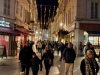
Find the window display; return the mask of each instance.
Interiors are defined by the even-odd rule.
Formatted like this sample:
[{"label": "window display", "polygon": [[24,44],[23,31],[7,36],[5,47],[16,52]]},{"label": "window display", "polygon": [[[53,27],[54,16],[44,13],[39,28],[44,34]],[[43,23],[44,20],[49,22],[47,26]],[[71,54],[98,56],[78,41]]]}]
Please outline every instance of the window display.
[{"label": "window display", "polygon": [[89,42],[90,42],[94,45],[98,45],[98,36],[89,36]]}]

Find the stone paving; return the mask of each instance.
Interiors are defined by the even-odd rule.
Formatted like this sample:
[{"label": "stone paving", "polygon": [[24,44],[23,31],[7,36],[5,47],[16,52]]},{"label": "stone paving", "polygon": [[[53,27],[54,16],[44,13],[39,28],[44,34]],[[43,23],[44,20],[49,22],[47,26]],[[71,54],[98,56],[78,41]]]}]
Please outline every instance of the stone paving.
[{"label": "stone paving", "polygon": [[[6,59],[7,58],[1,59],[0,60],[0,75],[20,75],[20,64],[19,60],[14,58],[15,57],[9,57]],[[50,73],[49,75],[64,75],[64,61],[59,61],[59,56],[55,55],[54,65],[52,68],[51,66]],[[74,75],[81,75],[79,68],[80,61],[84,58],[82,57],[77,57],[75,61],[74,70]],[[43,65],[43,70],[38,72],[40,73],[37,75],[45,75],[45,70]],[[32,73],[30,69],[30,74],[28,75],[32,75]],[[100,75],[100,73],[98,74],[99,75]]]}]

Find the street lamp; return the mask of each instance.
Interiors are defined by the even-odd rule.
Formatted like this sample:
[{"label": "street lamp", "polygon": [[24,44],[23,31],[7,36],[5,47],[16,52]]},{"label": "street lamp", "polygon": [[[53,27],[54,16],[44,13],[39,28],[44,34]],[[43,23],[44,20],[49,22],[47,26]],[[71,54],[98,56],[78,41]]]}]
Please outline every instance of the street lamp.
[{"label": "street lamp", "polygon": [[61,28],[63,25],[61,22],[60,24]]},{"label": "street lamp", "polygon": [[36,31],[36,34],[38,34],[38,31]]}]

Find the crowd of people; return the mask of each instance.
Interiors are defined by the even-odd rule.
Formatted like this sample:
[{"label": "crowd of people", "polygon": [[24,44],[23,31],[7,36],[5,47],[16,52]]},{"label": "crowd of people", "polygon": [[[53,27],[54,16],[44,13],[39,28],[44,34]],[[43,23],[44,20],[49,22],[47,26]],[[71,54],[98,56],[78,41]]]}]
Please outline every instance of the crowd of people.
[{"label": "crowd of people", "polygon": [[[25,46],[21,48],[23,49],[21,49],[19,55],[19,59],[21,63],[21,69],[23,70],[20,70],[26,74],[24,75],[29,75],[29,70],[31,67],[33,74],[34,75],[38,75],[38,72],[39,70],[42,71],[43,65],[42,66],[42,62],[44,59],[44,64],[46,72],[46,74],[44,75],[49,75],[50,69],[52,65],[53,67],[54,63],[54,52],[57,52],[59,56],[60,53],[60,57],[61,56],[59,60],[61,61],[64,60],[65,62],[65,75],[68,75],[69,72],[69,75],[73,75],[74,63],[74,62],[76,58],[76,54],[75,50],[76,51],[73,44],[71,42],[67,42],[66,40],[65,44],[61,42],[57,42],[45,41],[38,41],[36,45],[36,47],[35,49],[34,45],[35,47],[34,42],[30,41],[32,42],[28,43],[30,42],[26,42]],[[87,42],[86,46],[83,46],[82,43],[81,41],[80,44],[79,48],[76,49],[79,49],[80,56],[81,55],[85,54],[84,55],[84,60],[83,58],[80,64],[80,70],[82,74],[83,75],[97,75],[97,74],[99,71],[99,66],[96,60],[94,59],[96,58],[100,59],[100,53],[98,56],[95,52],[95,49],[94,48],[90,42]],[[41,58],[40,58],[37,56],[37,52],[41,53]]]}]

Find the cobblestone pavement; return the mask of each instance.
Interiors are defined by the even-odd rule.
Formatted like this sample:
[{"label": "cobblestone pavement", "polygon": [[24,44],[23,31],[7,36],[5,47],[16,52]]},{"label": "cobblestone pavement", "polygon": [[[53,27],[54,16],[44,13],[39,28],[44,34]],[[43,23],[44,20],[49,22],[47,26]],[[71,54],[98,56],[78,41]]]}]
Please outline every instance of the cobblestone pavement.
[{"label": "cobblestone pavement", "polygon": [[[20,64],[19,60],[14,58],[15,57],[9,57],[6,59],[7,58],[1,59],[0,60],[0,75],[20,75]],[[64,75],[64,61],[59,61],[59,56],[55,55],[54,65],[52,68],[51,66],[50,73],[49,75]],[[81,61],[83,57],[77,57],[75,61],[74,70],[74,75],[81,75],[79,68],[80,62]],[[38,72],[40,73],[37,75],[45,75],[45,70],[43,65],[43,70]],[[30,70],[30,74],[28,75],[32,75],[31,68]],[[40,56],[40,54],[37,55]],[[98,74],[99,75],[100,75],[100,73]]]}]

